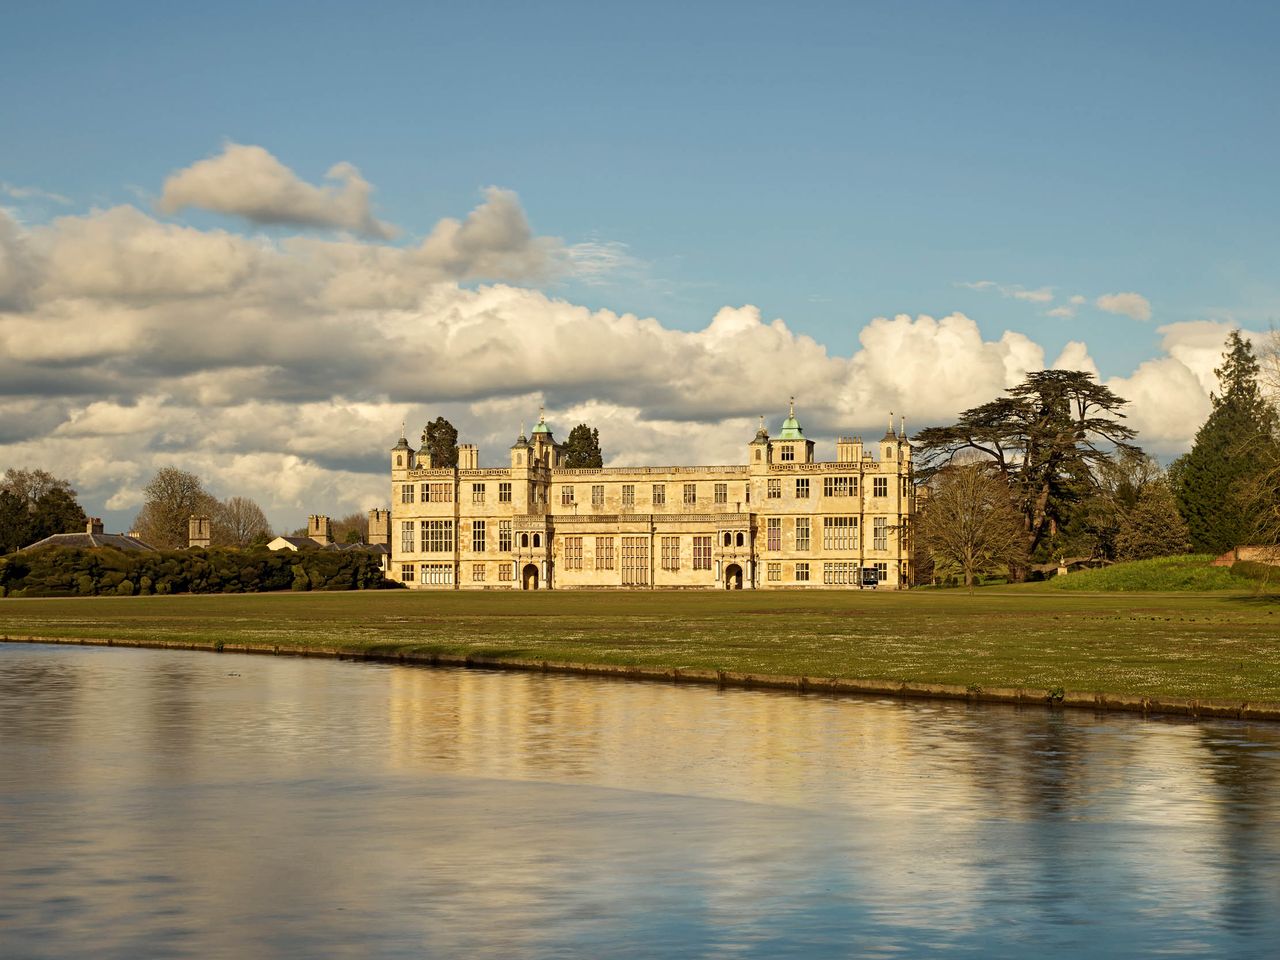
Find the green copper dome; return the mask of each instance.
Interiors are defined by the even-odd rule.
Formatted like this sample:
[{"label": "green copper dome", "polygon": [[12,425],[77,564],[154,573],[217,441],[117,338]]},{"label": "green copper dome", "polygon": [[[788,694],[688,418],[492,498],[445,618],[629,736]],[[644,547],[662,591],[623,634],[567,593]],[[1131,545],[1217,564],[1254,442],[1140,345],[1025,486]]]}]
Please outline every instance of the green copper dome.
[{"label": "green copper dome", "polygon": [[539,421],[532,430],[532,434],[550,434],[551,430],[541,417]]},{"label": "green copper dome", "polygon": [[795,416],[794,409],[794,398],[792,398],[789,415],[783,423],[778,439],[785,440],[801,440],[805,439],[802,428]]}]

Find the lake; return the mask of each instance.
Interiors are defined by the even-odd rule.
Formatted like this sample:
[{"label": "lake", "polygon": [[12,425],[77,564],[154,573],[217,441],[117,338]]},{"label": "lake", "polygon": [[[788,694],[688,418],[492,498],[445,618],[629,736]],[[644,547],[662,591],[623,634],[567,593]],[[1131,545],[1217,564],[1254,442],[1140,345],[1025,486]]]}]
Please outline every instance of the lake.
[{"label": "lake", "polygon": [[841,698],[527,674],[171,651],[0,643],[0,956],[9,958],[120,957],[763,957],[1274,957],[1280,954],[1280,725],[1176,720],[980,705]]}]

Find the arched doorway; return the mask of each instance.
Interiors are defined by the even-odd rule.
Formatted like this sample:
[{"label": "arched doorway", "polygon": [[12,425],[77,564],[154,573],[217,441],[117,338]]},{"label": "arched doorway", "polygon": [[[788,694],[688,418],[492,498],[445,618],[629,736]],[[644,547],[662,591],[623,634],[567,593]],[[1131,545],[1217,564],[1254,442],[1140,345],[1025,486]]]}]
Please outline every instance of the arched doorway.
[{"label": "arched doorway", "polygon": [[538,590],[539,571],[536,564],[531,563],[525,565],[522,571],[522,582],[524,590]]},{"label": "arched doorway", "polygon": [[724,585],[726,590],[741,590],[743,585],[743,571],[741,566],[735,563],[727,565],[724,571]]}]

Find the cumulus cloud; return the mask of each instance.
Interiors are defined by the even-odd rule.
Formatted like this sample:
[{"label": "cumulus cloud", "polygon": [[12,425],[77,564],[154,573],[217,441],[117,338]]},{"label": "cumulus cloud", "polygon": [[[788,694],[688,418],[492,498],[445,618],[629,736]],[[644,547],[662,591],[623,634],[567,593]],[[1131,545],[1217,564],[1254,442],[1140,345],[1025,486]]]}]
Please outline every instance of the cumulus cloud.
[{"label": "cumulus cloud", "polygon": [[1151,319],[1151,305],[1145,297],[1135,292],[1121,292],[1112,294],[1103,294],[1096,299],[1095,303],[1098,308],[1106,312],[1126,316],[1134,320],[1145,321]]},{"label": "cumulus cloud", "polygon": [[[177,465],[201,474],[218,496],[252,495],[282,527],[316,510],[336,514],[387,502],[386,453],[405,419],[413,427],[443,412],[481,449],[484,462],[502,463],[514,434],[544,404],[561,437],[579,420],[599,426],[610,463],[741,462],[758,414],[777,424],[791,394],[812,437],[882,429],[889,411],[907,414],[913,427],[944,422],[1046,366],[1044,348],[1020,332],[989,338],[966,314],[876,317],[852,330],[849,342],[827,346],[748,305],[723,306],[700,330],[675,330],[652,318],[584,307],[505,281],[463,288],[457,281],[495,275],[503,281],[554,273],[569,256],[560,242],[533,234],[513,193],[491,189],[471,215],[439,224],[420,245],[405,247],[308,237],[269,241],[163,223],[132,207],[118,207],[28,228],[0,217],[0,222],[0,452],[4,463],[41,465],[71,478],[93,509],[133,510],[146,479],[160,466]],[[1176,453],[1201,421],[1227,328],[1206,323],[1163,326],[1164,355],[1109,383],[1131,401],[1131,418],[1151,450]],[[1072,342],[1053,364],[1097,373],[1085,343]]]},{"label": "cumulus cloud", "polygon": [[325,175],[334,184],[322,186],[310,185],[262,146],[226,143],[221,154],[199,161],[167,177],[157,208],[169,215],[189,206],[240,217],[255,223],[341,229],[380,239],[389,239],[397,233],[396,228],[375,218],[371,209],[372,188],[354,165],[344,162],[333,165]]},{"label": "cumulus cloud", "polygon": [[0,209],[0,310],[19,308],[26,304],[29,293],[36,281],[36,262],[30,250],[27,238],[16,223],[4,210]]}]

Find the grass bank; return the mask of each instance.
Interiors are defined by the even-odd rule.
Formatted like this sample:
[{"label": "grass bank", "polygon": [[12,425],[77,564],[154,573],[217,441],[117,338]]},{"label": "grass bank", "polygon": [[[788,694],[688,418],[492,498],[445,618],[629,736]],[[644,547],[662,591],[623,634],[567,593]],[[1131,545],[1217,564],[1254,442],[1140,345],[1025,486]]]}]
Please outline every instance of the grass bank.
[{"label": "grass bank", "polygon": [[945,684],[975,693],[1021,688],[1030,700],[1043,700],[1052,692],[1280,704],[1280,600],[1247,592],[1091,593],[1028,585],[975,591],[772,593],[375,592],[113,598],[0,600],[0,637],[80,638],[234,648],[341,651],[348,654],[600,665],[681,671],[874,681],[886,686]]},{"label": "grass bank", "polygon": [[1275,568],[1256,563],[1238,563],[1231,567],[1213,567],[1211,555],[1181,555],[1121,563],[1053,578],[1048,585],[1055,590],[1103,592],[1198,592],[1228,590],[1264,589],[1277,581]]}]

